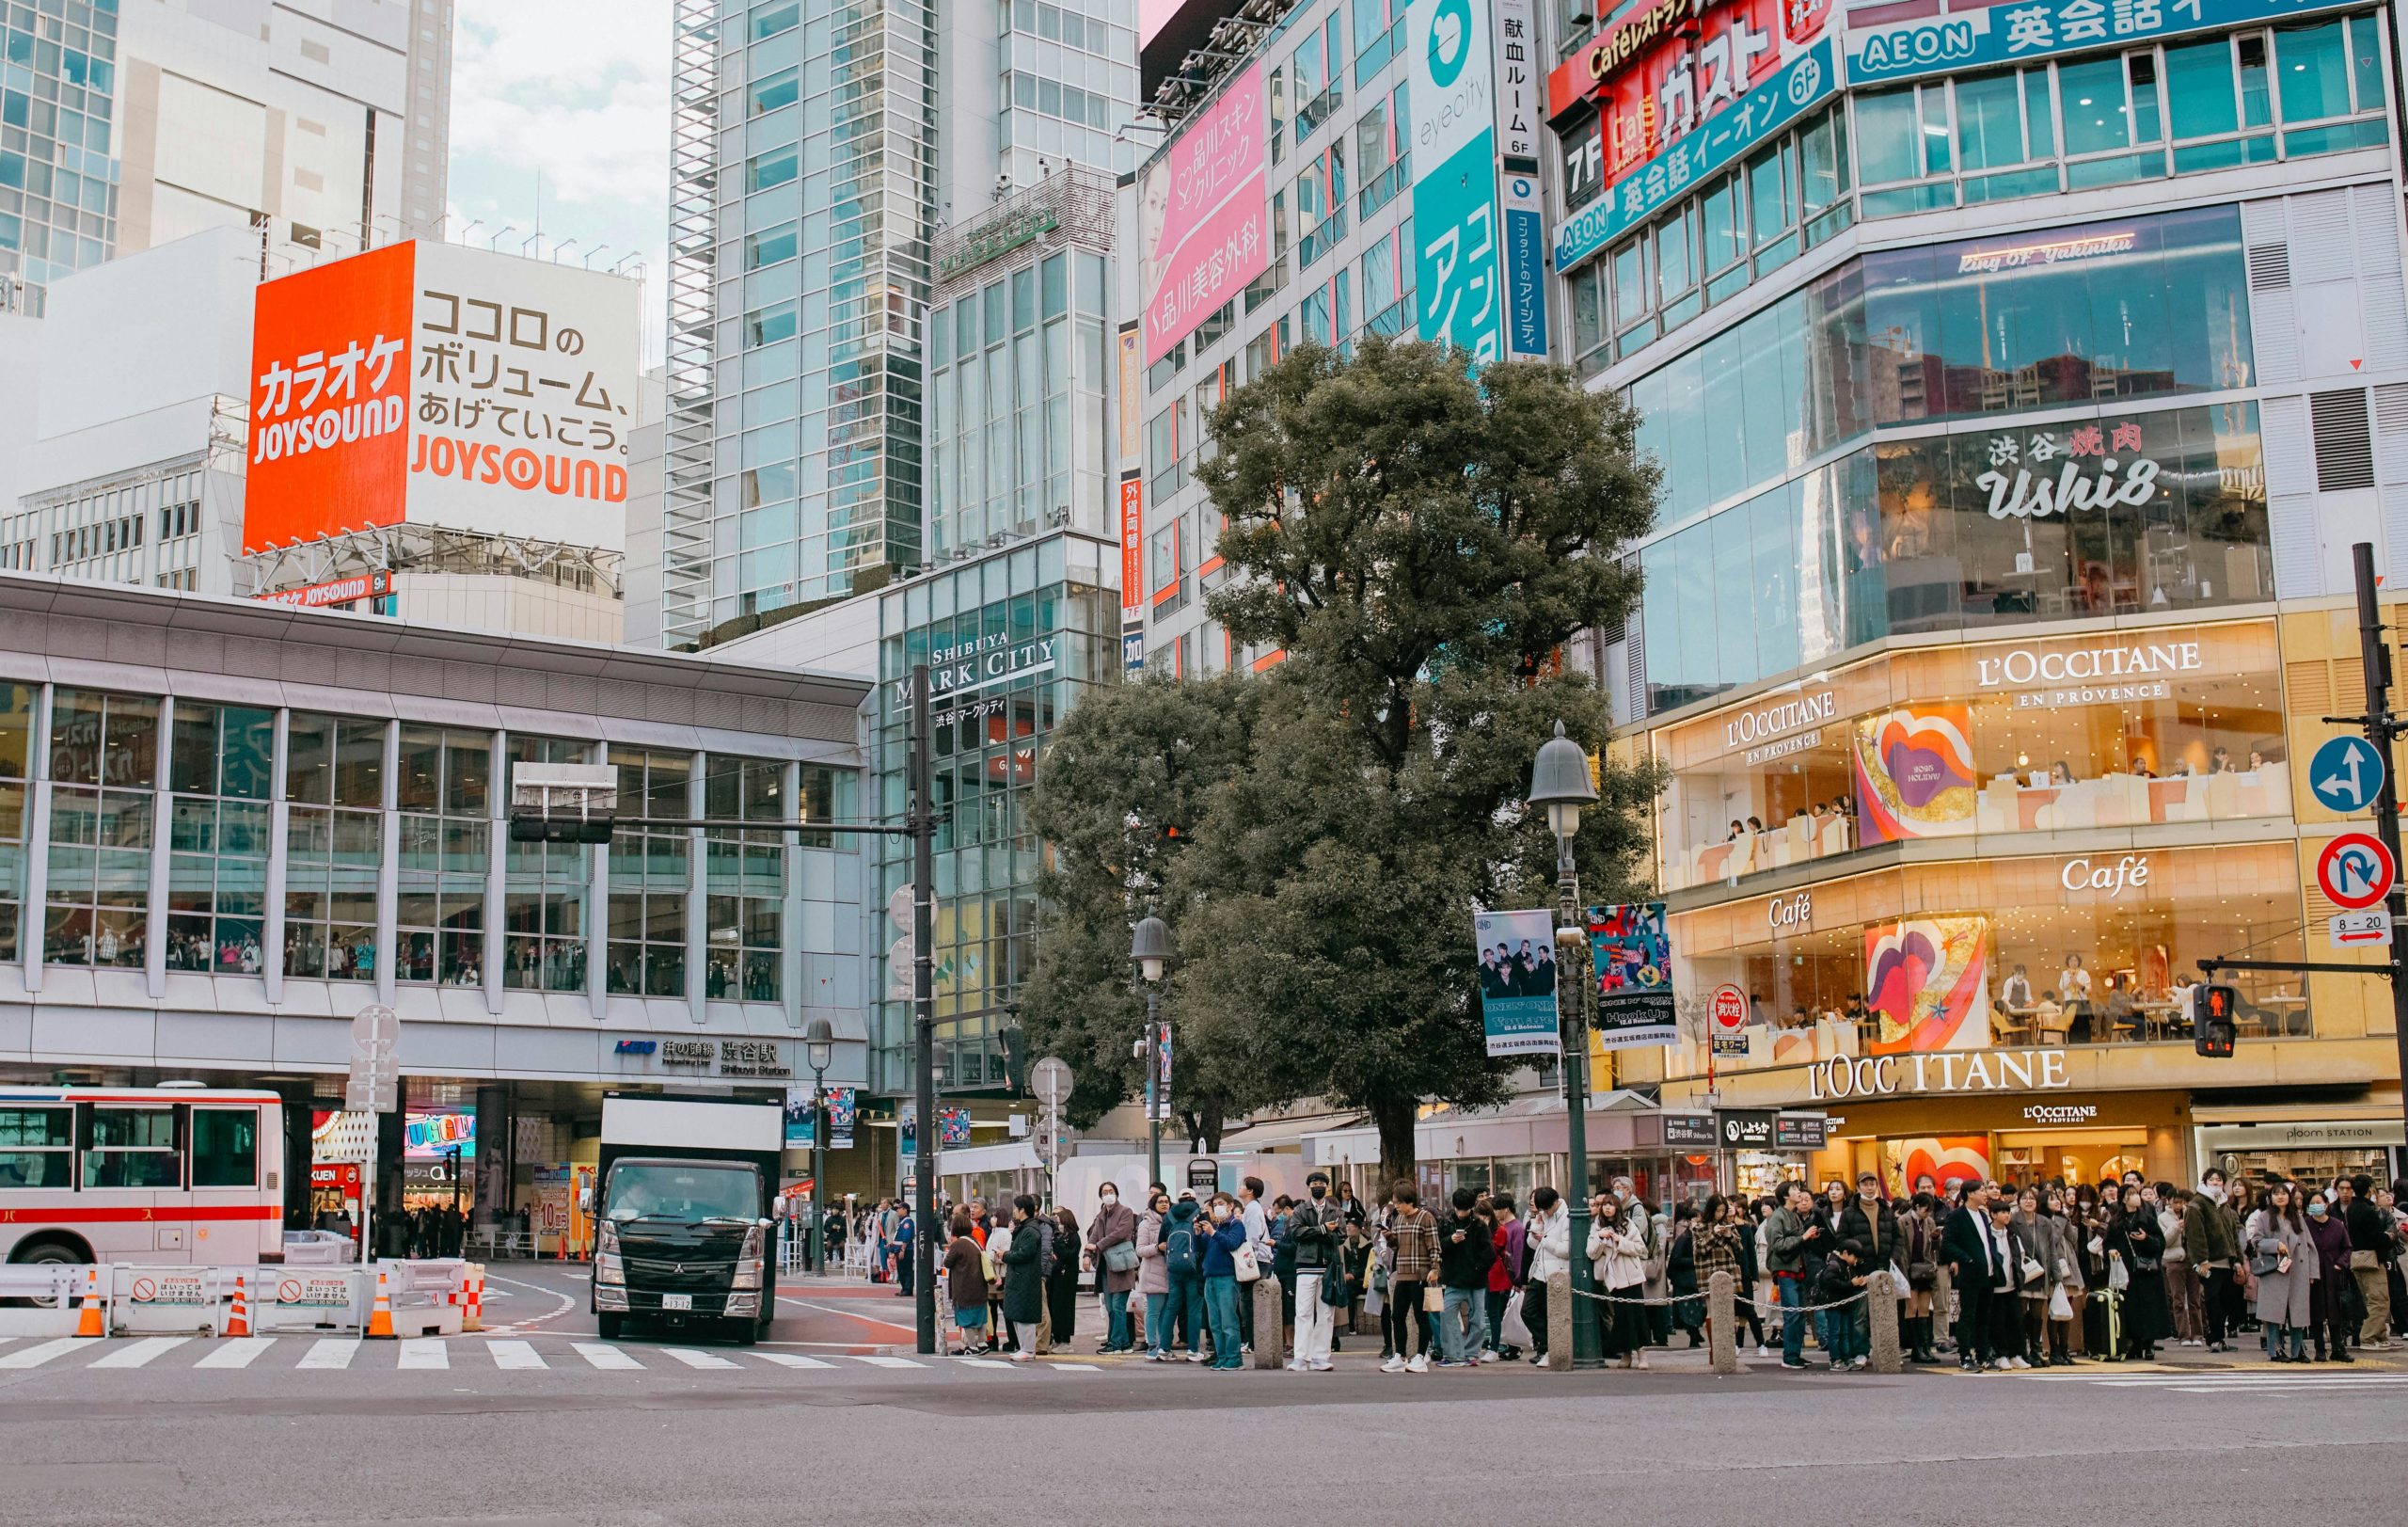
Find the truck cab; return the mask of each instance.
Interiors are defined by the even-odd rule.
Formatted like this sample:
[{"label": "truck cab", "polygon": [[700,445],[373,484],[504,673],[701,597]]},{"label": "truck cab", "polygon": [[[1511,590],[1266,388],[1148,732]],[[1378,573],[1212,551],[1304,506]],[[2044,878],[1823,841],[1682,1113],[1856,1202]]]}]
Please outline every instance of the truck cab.
[{"label": "truck cab", "polygon": [[778,1189],[784,1122],[782,1105],[731,1100],[640,1098],[606,1096],[595,1202],[591,1206],[596,1226],[591,1306],[603,1339],[616,1340],[631,1319],[717,1330],[747,1345],[767,1335],[775,1312],[775,1222],[784,1206]]}]

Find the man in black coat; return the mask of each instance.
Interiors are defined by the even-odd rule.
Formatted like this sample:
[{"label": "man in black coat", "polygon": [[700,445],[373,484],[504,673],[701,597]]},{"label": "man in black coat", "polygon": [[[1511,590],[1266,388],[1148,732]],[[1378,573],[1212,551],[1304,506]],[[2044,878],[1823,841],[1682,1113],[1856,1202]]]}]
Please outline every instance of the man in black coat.
[{"label": "man in black coat", "polygon": [[[1865,1249],[1858,1272],[1867,1274],[1890,1270],[1898,1258],[1900,1230],[1896,1215],[1891,1204],[1880,1197],[1878,1175],[1867,1170],[1859,1174],[1857,1195],[1848,1201],[1840,1215],[1837,1234],[1842,1241],[1853,1240]],[[1861,1340],[1856,1350],[1869,1353],[1870,1298],[1854,1309]],[[1905,1319],[1904,1287],[1898,1288],[1900,1319]]]},{"label": "man in black coat", "polygon": [[1969,1184],[1962,1205],[1950,1214],[1943,1226],[1939,1259],[1951,1266],[1953,1285],[1958,1295],[1958,1320],[1955,1330],[1961,1369],[1981,1372],[1994,1356],[1989,1350],[1990,1301],[1998,1275],[1999,1251],[1989,1233],[1988,1208],[1991,1190],[1983,1183]]}]

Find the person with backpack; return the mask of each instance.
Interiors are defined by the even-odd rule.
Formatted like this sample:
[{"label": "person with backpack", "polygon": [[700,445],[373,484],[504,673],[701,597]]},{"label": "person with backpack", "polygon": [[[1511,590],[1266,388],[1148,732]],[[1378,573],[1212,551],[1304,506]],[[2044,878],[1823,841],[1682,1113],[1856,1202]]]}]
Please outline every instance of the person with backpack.
[{"label": "person with backpack", "polygon": [[1228,1194],[1215,1193],[1210,1206],[1211,1231],[1203,1243],[1203,1281],[1212,1328],[1213,1370],[1235,1371],[1244,1368],[1244,1344],[1239,1325],[1239,1301],[1235,1253],[1250,1242],[1246,1228]]},{"label": "person with backpack", "polygon": [[1038,1202],[1032,1195],[1021,1194],[1014,1199],[1012,1233],[1008,1247],[1001,1255],[1004,1273],[1003,1312],[1017,1345],[1010,1360],[1018,1363],[1031,1362],[1037,1351],[1039,1327],[1045,1316],[1045,1267],[1042,1261],[1046,1239],[1038,1221]]},{"label": "person with backpack", "polygon": [[1191,1190],[1184,1190],[1175,1203],[1168,1204],[1163,1223],[1160,1260],[1164,1270],[1164,1304],[1159,1312],[1149,1301],[1148,1325],[1155,1349],[1164,1355],[1157,1360],[1170,1360],[1170,1348],[1183,1337],[1187,1362],[1203,1362],[1201,1347],[1205,1322],[1202,1239],[1207,1233],[1199,1223],[1202,1212]]}]

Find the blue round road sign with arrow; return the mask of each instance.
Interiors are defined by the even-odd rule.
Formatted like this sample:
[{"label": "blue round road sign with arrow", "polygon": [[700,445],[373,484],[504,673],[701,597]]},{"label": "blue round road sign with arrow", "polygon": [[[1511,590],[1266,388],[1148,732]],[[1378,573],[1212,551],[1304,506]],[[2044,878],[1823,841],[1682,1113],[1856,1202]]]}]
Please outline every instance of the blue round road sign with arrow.
[{"label": "blue round road sign with arrow", "polygon": [[2312,756],[2309,772],[2310,788],[2320,803],[2336,813],[2353,814],[2368,808],[2379,793],[2384,778],[2384,762],[2378,750],[2363,737],[2345,735],[2326,740]]}]

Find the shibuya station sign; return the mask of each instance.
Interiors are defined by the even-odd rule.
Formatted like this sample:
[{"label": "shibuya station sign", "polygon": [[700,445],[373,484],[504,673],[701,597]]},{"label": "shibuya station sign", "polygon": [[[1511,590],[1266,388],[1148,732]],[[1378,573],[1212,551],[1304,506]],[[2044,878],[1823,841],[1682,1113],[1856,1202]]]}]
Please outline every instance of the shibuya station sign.
[{"label": "shibuya station sign", "polygon": [[1810,1097],[1818,1100],[1945,1093],[1950,1094],[2068,1089],[2067,1056],[2063,1049],[2026,1051],[1945,1051],[1820,1061],[1807,1068]]}]

